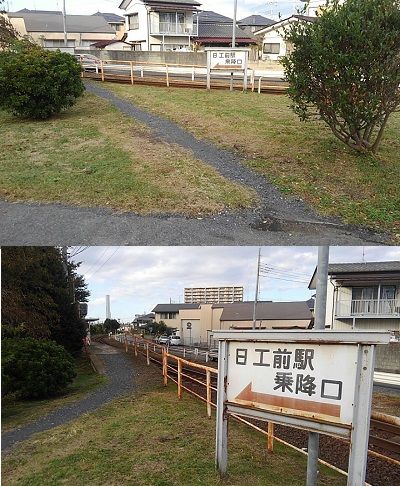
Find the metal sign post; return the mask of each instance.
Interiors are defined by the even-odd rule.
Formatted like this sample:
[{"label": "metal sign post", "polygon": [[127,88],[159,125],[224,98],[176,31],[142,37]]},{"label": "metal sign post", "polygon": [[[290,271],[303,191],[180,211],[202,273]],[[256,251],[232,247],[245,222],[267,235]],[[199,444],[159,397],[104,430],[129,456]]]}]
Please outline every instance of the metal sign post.
[{"label": "metal sign post", "polygon": [[219,340],[219,359],[216,440],[216,466],[221,475],[226,474],[228,462],[228,418],[232,414],[290,426],[311,432],[321,433],[351,439],[351,445],[349,466],[348,486],[363,486],[365,481],[375,350],[376,345],[389,343],[390,334],[377,332],[295,331],[221,331],[214,331],[214,339]]}]

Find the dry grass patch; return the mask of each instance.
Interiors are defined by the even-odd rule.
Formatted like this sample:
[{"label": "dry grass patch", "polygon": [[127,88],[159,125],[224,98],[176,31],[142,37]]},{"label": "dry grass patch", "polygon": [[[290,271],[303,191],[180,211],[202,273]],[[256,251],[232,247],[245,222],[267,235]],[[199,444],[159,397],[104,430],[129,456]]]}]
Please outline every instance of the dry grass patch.
[{"label": "dry grass patch", "polygon": [[391,117],[380,152],[375,156],[365,156],[357,154],[339,142],[325,125],[318,122],[302,123],[289,108],[290,101],[286,96],[220,91],[209,92],[198,90],[122,85],[107,83],[107,88],[119,95],[158,114],[168,117],[199,137],[208,139],[222,146],[239,151],[245,158],[248,165],[269,178],[285,193],[302,198],[318,209],[322,214],[340,216],[345,222],[368,226],[380,230],[389,230],[400,238],[400,138],[400,116],[397,112]]},{"label": "dry grass patch", "polygon": [[[77,486],[91,484],[110,485],[161,486],[185,486],[189,484],[206,486],[251,484],[256,486],[303,485],[305,480],[306,462],[304,456],[278,444],[273,455],[265,454],[265,438],[244,426],[233,422],[230,431],[230,464],[228,477],[222,482],[214,468],[214,445],[215,421],[207,419],[204,404],[187,395],[179,402],[174,386],[162,387],[159,371],[152,367],[146,369],[143,358],[133,358],[138,375],[139,389],[137,395],[115,400],[110,404],[69,424],[38,435],[33,439],[20,445],[8,456],[3,459],[2,475],[4,483],[35,486],[62,484],[73,484]],[[345,484],[344,478],[325,468],[321,468],[320,485],[336,485]]]},{"label": "dry grass patch", "polygon": [[252,191],[225,179],[213,169],[197,160],[187,150],[153,139],[149,130],[122,114],[107,102],[87,93],[70,111],[47,121],[34,121],[20,120],[0,111],[0,161],[2,168],[0,183],[0,194],[10,200],[25,200],[49,202],[62,202],[88,206],[106,206],[114,209],[144,214],[157,213],[179,213],[190,215],[214,213],[229,208],[247,207],[256,203],[256,196]]}]

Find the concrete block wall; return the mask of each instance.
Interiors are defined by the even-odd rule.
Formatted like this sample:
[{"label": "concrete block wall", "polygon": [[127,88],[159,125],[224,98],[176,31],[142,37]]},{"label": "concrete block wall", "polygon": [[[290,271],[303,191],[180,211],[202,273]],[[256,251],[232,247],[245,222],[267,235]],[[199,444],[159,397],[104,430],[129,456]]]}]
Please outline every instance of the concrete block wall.
[{"label": "concrete block wall", "polygon": [[400,342],[396,343],[390,343],[386,345],[376,346],[376,359],[375,370],[377,371],[391,373],[400,373]]},{"label": "concrete block wall", "polygon": [[205,66],[207,65],[207,54],[204,52],[180,52],[168,51],[162,52],[140,51],[120,51],[89,49],[75,49],[75,54],[88,54],[93,55],[103,60],[110,60],[131,61],[147,63],[176,64],[188,65]]}]

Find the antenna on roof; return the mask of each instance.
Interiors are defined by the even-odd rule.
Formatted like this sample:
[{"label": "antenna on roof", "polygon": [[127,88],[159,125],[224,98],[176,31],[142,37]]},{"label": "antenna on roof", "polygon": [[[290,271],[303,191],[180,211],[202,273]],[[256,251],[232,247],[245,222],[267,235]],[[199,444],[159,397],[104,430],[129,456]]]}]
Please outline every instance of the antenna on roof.
[{"label": "antenna on roof", "polygon": [[64,39],[64,44],[66,48],[68,45],[67,34],[66,17],[66,5],[65,0],[63,0],[63,21]]}]

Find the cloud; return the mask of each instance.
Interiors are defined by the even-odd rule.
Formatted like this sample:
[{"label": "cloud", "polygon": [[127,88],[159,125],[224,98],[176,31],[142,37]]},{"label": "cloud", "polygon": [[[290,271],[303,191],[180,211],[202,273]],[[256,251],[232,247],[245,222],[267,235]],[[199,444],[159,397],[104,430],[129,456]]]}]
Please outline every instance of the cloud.
[{"label": "cloud", "polygon": [[[84,274],[92,294],[89,304],[89,312],[91,316],[104,318],[105,314],[105,295],[111,295],[111,307],[113,316],[125,320],[131,320],[135,314],[151,311],[156,304],[183,300],[183,291],[185,287],[236,284],[245,286],[245,299],[254,300],[258,247],[122,247],[118,249],[111,247],[92,247],[77,256],[76,260],[83,261],[79,271]],[[311,277],[317,262],[317,247],[262,247],[262,262],[275,270],[261,278],[260,297],[265,300],[306,300],[311,295],[307,284]],[[400,260],[400,247],[331,247],[330,262],[351,262],[362,261],[364,255],[365,261]],[[277,276],[276,271],[297,274],[292,279],[284,273]],[[290,280],[302,280],[304,283],[279,279],[286,277]]]}]

